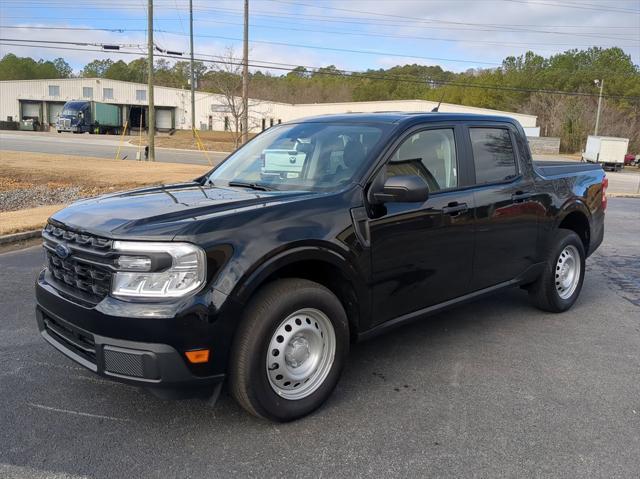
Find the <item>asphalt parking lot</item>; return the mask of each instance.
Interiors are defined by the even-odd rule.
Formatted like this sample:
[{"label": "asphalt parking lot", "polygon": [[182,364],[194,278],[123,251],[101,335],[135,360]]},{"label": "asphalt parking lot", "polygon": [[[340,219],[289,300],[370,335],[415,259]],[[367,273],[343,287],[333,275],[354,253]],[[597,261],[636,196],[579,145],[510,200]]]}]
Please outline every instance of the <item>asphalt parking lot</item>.
[{"label": "asphalt parking lot", "polygon": [[638,477],[640,462],[640,199],[612,198],[607,211],[605,243],[588,261],[583,293],[572,311],[557,316],[530,308],[524,290],[515,290],[440,314],[354,347],[345,374],[326,406],[308,418],[289,424],[272,424],[246,415],[225,392],[215,408],[200,400],[162,401],[136,388],[105,381],[69,361],[40,338],[35,325],[32,285],[43,259],[39,247],[0,254],[0,477],[331,477]]}]

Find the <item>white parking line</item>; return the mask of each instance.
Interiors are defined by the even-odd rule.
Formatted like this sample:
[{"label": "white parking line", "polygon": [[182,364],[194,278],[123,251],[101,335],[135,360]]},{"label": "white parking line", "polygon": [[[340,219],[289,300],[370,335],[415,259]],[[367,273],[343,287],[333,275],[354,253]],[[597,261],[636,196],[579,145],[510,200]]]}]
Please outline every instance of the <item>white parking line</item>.
[{"label": "white parking line", "polygon": [[131,420],[123,418],[119,418],[111,416],[100,415],[89,413],[70,410],[56,408],[34,403],[28,403],[26,404],[32,407],[49,411],[57,412],[75,415],[79,416],[88,417],[99,419],[104,419],[116,421],[127,422]]},{"label": "white parking line", "polygon": [[0,476],[4,479],[87,479],[89,476],[82,476],[66,473],[54,472],[47,470],[43,470],[30,467],[12,465],[2,463],[4,464],[0,464]]}]

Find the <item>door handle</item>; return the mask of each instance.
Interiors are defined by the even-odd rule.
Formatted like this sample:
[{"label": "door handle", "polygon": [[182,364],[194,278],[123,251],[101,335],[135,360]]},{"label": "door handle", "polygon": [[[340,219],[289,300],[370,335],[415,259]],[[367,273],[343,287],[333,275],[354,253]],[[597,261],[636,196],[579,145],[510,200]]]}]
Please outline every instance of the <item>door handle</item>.
[{"label": "door handle", "polygon": [[528,199],[532,198],[536,193],[520,191],[515,192],[517,193],[512,194],[511,198],[514,203],[519,203],[523,202]]},{"label": "door handle", "polygon": [[453,202],[442,208],[442,213],[452,216],[456,216],[467,211],[468,211],[468,204],[464,203]]}]

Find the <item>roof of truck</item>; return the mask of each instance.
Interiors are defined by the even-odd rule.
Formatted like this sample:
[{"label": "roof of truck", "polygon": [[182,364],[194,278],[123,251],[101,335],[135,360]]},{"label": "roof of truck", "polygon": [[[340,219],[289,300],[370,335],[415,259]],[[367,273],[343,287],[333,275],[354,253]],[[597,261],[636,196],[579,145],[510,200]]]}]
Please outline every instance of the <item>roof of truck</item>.
[{"label": "roof of truck", "polygon": [[423,112],[414,112],[386,111],[385,112],[351,113],[314,116],[301,119],[293,120],[286,123],[325,122],[356,123],[403,123],[426,122],[455,121],[476,121],[480,120],[487,121],[517,123],[517,120],[507,116],[475,114],[467,113]]}]

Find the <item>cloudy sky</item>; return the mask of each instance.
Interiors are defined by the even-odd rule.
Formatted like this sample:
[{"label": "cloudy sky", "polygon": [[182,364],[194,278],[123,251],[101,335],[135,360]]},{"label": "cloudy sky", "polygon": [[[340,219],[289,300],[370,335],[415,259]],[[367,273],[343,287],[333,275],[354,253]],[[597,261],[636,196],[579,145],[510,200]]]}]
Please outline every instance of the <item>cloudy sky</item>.
[{"label": "cloudy sky", "polygon": [[[412,63],[441,66],[455,71],[498,66],[504,57],[532,50],[544,56],[574,48],[619,46],[632,56],[634,62],[640,65],[640,0],[254,0],[250,0],[250,58],[253,63],[286,67],[293,65],[322,66],[332,64],[347,70],[360,70]],[[62,56],[77,70],[92,59],[109,57],[129,61],[137,56],[89,51],[64,50],[59,47],[87,50],[101,47],[66,44],[48,45],[54,48],[16,46],[16,39],[82,43],[128,45],[122,51],[143,53],[146,39],[146,0],[0,0],[1,54],[14,53],[23,56],[50,59]],[[202,58],[214,58],[229,46],[241,55],[242,19],[243,0],[194,0],[195,56]],[[188,0],[155,0],[155,42],[160,48],[187,53],[189,48],[189,25]]]}]

